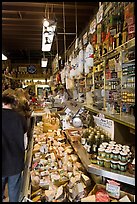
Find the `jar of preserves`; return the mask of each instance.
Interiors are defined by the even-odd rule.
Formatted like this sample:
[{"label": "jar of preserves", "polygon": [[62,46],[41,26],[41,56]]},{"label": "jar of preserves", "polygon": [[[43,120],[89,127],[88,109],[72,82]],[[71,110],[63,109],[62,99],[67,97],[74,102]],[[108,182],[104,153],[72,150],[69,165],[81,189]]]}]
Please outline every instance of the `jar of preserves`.
[{"label": "jar of preserves", "polygon": [[111,159],[111,152],[112,152],[110,149],[106,149],[105,152],[105,158],[107,159]]},{"label": "jar of preserves", "polygon": [[109,144],[114,145],[117,143],[114,141],[110,141]]},{"label": "jar of preserves", "polygon": [[128,160],[128,153],[125,151],[120,151],[119,158],[119,160],[123,162],[127,162]]},{"label": "jar of preserves", "polygon": [[111,166],[110,167],[115,170],[118,168],[118,161],[112,160],[111,161]]},{"label": "jar of preserves", "polygon": [[98,156],[102,157],[103,159],[105,157],[106,153],[105,152],[105,148],[100,148],[102,147],[98,148]]},{"label": "jar of preserves", "polygon": [[127,170],[127,162],[123,162],[119,161],[118,165],[118,169],[121,171],[123,171],[123,172]]},{"label": "jar of preserves", "polygon": [[108,143],[107,142],[103,142],[102,144],[104,147],[105,149],[108,145]]},{"label": "jar of preserves", "polygon": [[97,159],[97,164],[102,167],[104,166],[104,159],[102,157],[98,156]]},{"label": "jar of preserves", "polygon": [[106,168],[110,168],[111,164],[111,160],[109,159],[104,159],[104,165]]},{"label": "jar of preserves", "polygon": [[118,161],[119,160],[119,156],[120,152],[119,150],[114,150],[112,151],[113,155],[113,160]]}]

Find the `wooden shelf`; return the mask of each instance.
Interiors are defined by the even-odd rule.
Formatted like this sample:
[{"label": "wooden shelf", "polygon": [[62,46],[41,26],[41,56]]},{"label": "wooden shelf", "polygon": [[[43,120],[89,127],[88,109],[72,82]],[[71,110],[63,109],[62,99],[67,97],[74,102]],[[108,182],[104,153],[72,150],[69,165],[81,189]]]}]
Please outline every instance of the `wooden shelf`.
[{"label": "wooden shelf", "polygon": [[92,164],[90,160],[90,156],[86,151],[82,144],[79,141],[75,142],[72,141],[71,136],[70,136],[68,131],[66,130],[65,132],[68,140],[69,140],[75,151],[79,157],[82,163],[89,173],[94,174],[100,176],[102,176],[106,178],[115,179],[117,181],[118,181],[129,184],[130,185],[135,186],[135,176],[127,172],[121,172],[118,170],[108,169],[104,167],[101,167],[95,164]]},{"label": "wooden shelf", "polygon": [[102,110],[98,110],[97,108],[89,106],[90,105],[84,105],[85,107],[86,108],[92,112],[97,113],[97,114],[100,113],[104,114],[106,118],[111,119],[114,121],[126,126],[131,128],[134,129],[135,129],[135,118],[134,116],[130,116],[126,117],[128,116],[116,115],[117,114],[111,115],[113,114],[107,113],[108,112]]}]

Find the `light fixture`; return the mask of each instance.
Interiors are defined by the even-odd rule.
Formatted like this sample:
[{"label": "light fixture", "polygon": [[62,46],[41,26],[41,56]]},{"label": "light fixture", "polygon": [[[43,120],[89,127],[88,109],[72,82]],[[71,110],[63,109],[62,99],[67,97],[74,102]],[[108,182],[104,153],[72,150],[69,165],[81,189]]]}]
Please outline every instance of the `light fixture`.
[{"label": "light fixture", "polygon": [[46,58],[42,58],[41,63],[41,67],[47,67],[48,59]]},{"label": "light fixture", "polygon": [[45,18],[43,22],[43,25],[46,27],[50,26],[49,25],[49,20],[48,20]]},{"label": "light fixture", "polygon": [[2,60],[7,60],[7,58],[3,53],[2,56]]}]

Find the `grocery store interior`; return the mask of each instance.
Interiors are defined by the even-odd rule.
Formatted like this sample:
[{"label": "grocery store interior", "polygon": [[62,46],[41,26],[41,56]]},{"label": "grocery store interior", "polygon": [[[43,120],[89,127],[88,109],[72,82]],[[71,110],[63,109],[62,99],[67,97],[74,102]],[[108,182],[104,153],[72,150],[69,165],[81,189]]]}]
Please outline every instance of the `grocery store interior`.
[{"label": "grocery store interior", "polygon": [[[29,109],[25,109],[24,113],[28,123],[27,141],[25,153],[25,167],[22,173],[23,177],[20,196],[20,202],[135,202],[135,2],[90,2],[2,2],[2,93],[13,95],[17,102],[16,106],[27,101]],[[8,191],[6,187],[5,196],[5,202],[8,201]]]}]

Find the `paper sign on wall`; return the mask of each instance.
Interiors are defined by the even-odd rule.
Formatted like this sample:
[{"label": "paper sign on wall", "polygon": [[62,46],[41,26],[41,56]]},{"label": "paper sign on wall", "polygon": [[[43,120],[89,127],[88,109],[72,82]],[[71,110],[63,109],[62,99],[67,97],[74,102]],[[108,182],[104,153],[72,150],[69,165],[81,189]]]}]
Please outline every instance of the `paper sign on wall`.
[{"label": "paper sign on wall", "polygon": [[95,124],[100,127],[107,131],[111,136],[111,140],[114,140],[114,121],[109,119],[104,118],[95,116],[93,116]]}]

